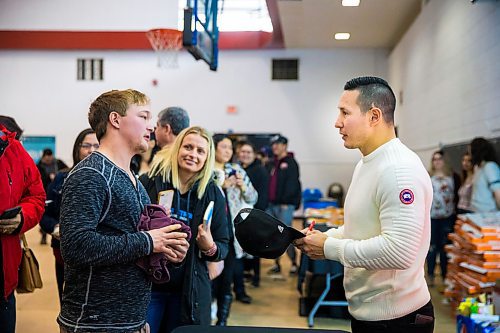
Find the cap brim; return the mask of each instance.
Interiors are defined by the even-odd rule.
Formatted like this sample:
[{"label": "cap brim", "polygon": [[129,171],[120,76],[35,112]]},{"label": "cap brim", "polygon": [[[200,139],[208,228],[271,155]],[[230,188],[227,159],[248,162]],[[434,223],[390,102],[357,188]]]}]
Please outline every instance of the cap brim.
[{"label": "cap brim", "polygon": [[289,227],[289,229],[292,239],[292,241],[298,239],[305,237],[305,234],[304,234],[298,230],[292,227]]}]

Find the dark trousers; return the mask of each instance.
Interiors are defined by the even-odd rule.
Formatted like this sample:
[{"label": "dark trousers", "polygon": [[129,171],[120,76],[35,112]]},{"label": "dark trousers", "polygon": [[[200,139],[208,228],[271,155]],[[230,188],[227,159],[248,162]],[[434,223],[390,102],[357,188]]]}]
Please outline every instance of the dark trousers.
[{"label": "dark trousers", "polygon": [[435,273],[436,258],[439,254],[440,262],[440,268],[442,277],[444,281],[447,271],[447,256],[444,248],[448,241],[447,237],[449,233],[453,232],[453,228],[455,221],[455,215],[451,216],[446,218],[440,219],[431,219],[431,235],[430,246],[429,251],[427,255],[427,272],[430,277],[434,277]]},{"label": "dark trousers", "polygon": [[0,331],[3,333],[15,333],[16,317],[16,300],[13,292],[5,299],[3,298],[3,294],[0,298]]},{"label": "dark trousers", "polygon": [[258,286],[260,282],[260,259],[259,257],[255,257],[251,259],[245,258],[244,261],[244,271],[253,271],[253,273],[252,282],[254,286]]},{"label": "dark trousers", "polygon": [[352,333],[432,333],[434,329],[434,314],[432,302],[430,301],[421,308],[405,316],[391,320],[373,321],[361,321],[353,318],[351,321],[351,325]]},{"label": "dark trousers", "polygon": [[56,261],[55,264],[55,270],[57,283],[58,291],[59,296],[60,304],[62,304],[62,298],[64,282],[64,265],[62,265]]},{"label": "dark trousers", "polygon": [[247,292],[245,292],[244,277],[244,265],[243,258],[239,258],[241,259],[235,259],[233,278],[234,285],[233,289],[236,295],[236,296],[243,295]]},{"label": "dark trousers", "polygon": [[232,295],[231,288],[233,284],[233,280],[235,261],[236,260],[235,255],[234,247],[230,244],[228,253],[226,259],[224,259],[224,268],[220,276],[213,280],[212,287],[212,293],[213,297],[219,301],[219,302],[223,300],[225,295]]}]

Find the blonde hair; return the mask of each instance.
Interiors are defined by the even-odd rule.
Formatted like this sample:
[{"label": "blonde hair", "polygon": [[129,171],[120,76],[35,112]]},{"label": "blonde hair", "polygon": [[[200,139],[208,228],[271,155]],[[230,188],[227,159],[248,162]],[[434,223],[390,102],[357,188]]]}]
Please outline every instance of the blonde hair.
[{"label": "blonde hair", "polygon": [[171,147],[168,147],[157,152],[153,160],[151,169],[149,173],[149,177],[162,176],[163,181],[171,182],[174,188],[180,189],[179,171],[178,160],[178,155],[183,141],[186,136],[190,134],[195,134],[200,136],[206,140],[208,144],[207,158],[203,167],[196,176],[191,179],[187,185],[189,189],[199,180],[200,182],[197,193],[198,200],[202,198],[208,185],[211,180],[214,169],[215,157],[214,150],[214,146],[211,134],[204,128],[197,126],[192,126],[181,131]]},{"label": "blonde hair", "polygon": [[445,158],[444,153],[443,151],[439,150],[440,151],[435,151],[432,155],[430,164],[429,173],[431,177],[435,175],[436,171],[434,167],[433,160],[436,155],[440,155],[442,160],[443,160],[443,173],[447,176],[452,176],[453,172],[451,167]]}]

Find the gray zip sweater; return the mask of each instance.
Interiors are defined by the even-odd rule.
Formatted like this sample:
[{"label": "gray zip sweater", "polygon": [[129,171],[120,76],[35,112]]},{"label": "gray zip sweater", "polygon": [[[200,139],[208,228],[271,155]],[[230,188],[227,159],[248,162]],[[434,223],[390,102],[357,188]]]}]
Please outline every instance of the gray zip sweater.
[{"label": "gray zip sweater", "polygon": [[147,307],[149,302],[151,285],[144,273],[135,263],[138,258],[150,254],[153,249],[152,239],[147,233],[135,231],[144,204],[151,203],[141,183],[137,181],[137,189],[124,170],[118,167],[102,154],[95,152],[78,164],[70,173],[64,183],[60,217],[61,245],[62,255],[65,262],[65,285],[60,315],[56,321],[70,332],[131,332],[139,330],[145,323]]}]

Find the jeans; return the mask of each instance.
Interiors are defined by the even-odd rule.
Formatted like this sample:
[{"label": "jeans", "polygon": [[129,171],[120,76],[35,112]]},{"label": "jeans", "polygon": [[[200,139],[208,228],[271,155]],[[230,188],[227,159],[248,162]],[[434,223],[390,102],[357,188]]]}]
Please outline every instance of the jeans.
[{"label": "jeans", "polygon": [[[267,213],[273,216],[288,226],[292,225],[293,218],[293,214],[295,210],[295,206],[293,205],[269,204],[267,209]],[[290,245],[287,249],[287,253],[293,265],[296,265],[296,254],[294,245]],[[279,265],[279,259],[280,258],[276,259],[276,264]]]},{"label": "jeans", "polygon": [[455,222],[455,215],[451,216],[446,218],[440,219],[431,219],[431,235],[430,246],[429,251],[427,255],[427,270],[429,277],[434,277],[435,268],[437,255],[439,255],[440,259],[441,274],[443,281],[447,272],[447,256],[444,247],[448,242],[447,235],[453,231],[453,227]]},{"label": "jeans", "polygon": [[151,294],[151,300],[147,312],[147,323],[149,324],[151,333],[165,333],[170,332],[177,327],[182,325],[180,320],[181,316],[181,294],[166,292],[153,291]]},{"label": "jeans", "polygon": [[16,317],[16,300],[13,292],[7,297],[6,301],[3,297],[3,294],[0,298],[0,327],[2,333],[15,333]]},{"label": "jeans", "polygon": [[405,316],[391,320],[373,321],[361,321],[353,318],[351,321],[351,325],[352,333],[428,333],[432,333],[434,329],[434,314],[432,302],[430,301],[421,308]]}]

